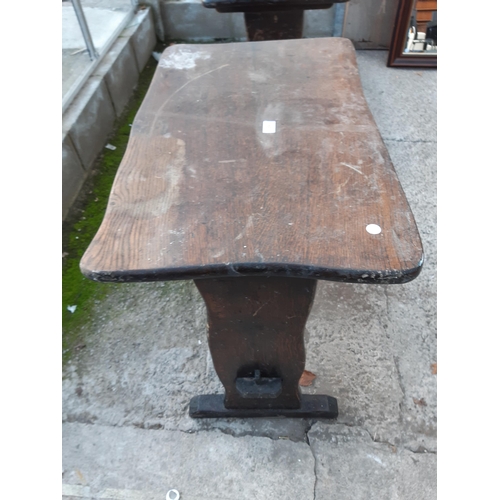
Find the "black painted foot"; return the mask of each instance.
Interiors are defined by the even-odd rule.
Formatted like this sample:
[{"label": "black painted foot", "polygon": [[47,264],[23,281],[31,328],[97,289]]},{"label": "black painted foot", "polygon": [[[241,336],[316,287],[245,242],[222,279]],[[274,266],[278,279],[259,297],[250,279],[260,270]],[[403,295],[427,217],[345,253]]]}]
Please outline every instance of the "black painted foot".
[{"label": "black painted foot", "polygon": [[338,408],[336,398],[324,395],[301,395],[301,407],[298,409],[227,409],[224,405],[224,395],[220,394],[212,395],[199,395],[191,399],[189,411],[189,415],[193,418],[235,418],[271,417],[282,416],[293,418],[320,418],[335,419],[338,415]]}]

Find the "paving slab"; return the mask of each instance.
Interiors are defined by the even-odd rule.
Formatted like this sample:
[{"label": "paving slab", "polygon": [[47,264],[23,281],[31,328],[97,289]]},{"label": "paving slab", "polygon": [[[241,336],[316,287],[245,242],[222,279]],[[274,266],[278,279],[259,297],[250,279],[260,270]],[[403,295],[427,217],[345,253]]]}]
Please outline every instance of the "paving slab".
[{"label": "paving slab", "polygon": [[426,260],[421,275],[416,280],[398,287],[387,287],[388,311],[388,335],[392,341],[392,349],[404,392],[402,408],[402,429],[409,448],[416,450],[421,449],[436,450],[437,420],[436,381],[437,359],[437,225],[436,211],[437,205],[437,191],[436,170],[437,158],[436,143],[402,142],[385,141],[392,159],[397,169],[401,182],[412,207],[422,239]]},{"label": "paving slab", "polygon": [[384,140],[412,142],[419,141],[436,142],[437,130],[436,110],[437,104],[437,86],[436,69],[387,68],[388,52],[381,50],[360,50],[356,52],[360,75],[365,96],[381,134]]},{"label": "paving slab", "polygon": [[78,354],[68,365],[63,382],[63,421],[116,426],[130,426],[138,428],[179,430],[190,432],[206,429],[217,429],[237,435],[253,434],[276,438],[287,438],[293,441],[305,441],[306,420],[300,419],[193,419],[188,416],[189,400],[197,394],[222,393],[223,388],[215,372],[210,356],[205,332],[206,314],[203,302],[192,281],[175,282],[113,285],[101,284],[115,288],[102,303],[95,304],[92,322],[83,326],[86,341]]},{"label": "paving slab", "polygon": [[251,436],[235,437],[217,431],[192,434],[178,431],[164,431],[70,423],[63,425],[63,493],[64,497],[81,496],[89,498],[163,500],[170,489],[176,489],[180,494],[182,500],[197,500],[212,498],[223,500],[264,500],[268,499],[287,500],[298,496],[305,500],[314,500],[314,457],[308,444]]},{"label": "paving slab", "polygon": [[436,454],[414,453],[404,449],[399,449],[389,444],[373,442],[367,432],[362,429],[338,425],[330,426],[317,422],[310,431],[309,436],[311,448],[316,458],[315,469],[316,477],[315,500],[333,499],[338,500],[434,500],[437,496]]},{"label": "paving slab", "polygon": [[387,332],[388,321],[387,314],[387,302],[384,285],[372,285],[361,286],[349,284],[319,282],[315,302],[307,325],[308,337],[306,345],[307,358],[306,368],[317,375],[314,385],[303,392],[333,395],[338,399],[339,411],[338,422],[350,425],[363,426],[376,439],[390,442],[396,445],[400,445],[400,405],[403,395]]}]

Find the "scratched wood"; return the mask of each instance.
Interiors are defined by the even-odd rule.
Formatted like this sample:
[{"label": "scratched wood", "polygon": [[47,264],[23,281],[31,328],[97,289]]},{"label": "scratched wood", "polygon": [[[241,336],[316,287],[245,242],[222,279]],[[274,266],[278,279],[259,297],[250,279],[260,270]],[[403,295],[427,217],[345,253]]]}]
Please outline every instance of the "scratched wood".
[{"label": "scratched wood", "polygon": [[[352,42],[341,38],[326,38],[209,45],[173,45],[162,54],[152,84],[135,119],[126,153],[116,176],[102,225],[81,261],[81,271],[90,278],[101,281],[143,281],[231,276],[282,276],[373,283],[400,283],[416,278],[422,266],[423,252],[416,224],[384,144],[363,95]],[[263,120],[276,121],[276,133],[262,133]],[[380,234],[369,234],[365,227],[370,224],[381,226]]]}]

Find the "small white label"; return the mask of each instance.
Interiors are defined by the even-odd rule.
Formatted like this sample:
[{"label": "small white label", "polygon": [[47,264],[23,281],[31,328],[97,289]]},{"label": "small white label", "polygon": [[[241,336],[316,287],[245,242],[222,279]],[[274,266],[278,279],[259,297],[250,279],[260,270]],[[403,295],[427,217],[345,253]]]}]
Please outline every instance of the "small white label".
[{"label": "small white label", "polygon": [[375,235],[381,233],[381,227],[375,224],[370,224],[366,226],[366,231],[371,234]]},{"label": "small white label", "polygon": [[262,130],[263,133],[275,133],[276,131],[276,121],[263,121],[263,125]]}]

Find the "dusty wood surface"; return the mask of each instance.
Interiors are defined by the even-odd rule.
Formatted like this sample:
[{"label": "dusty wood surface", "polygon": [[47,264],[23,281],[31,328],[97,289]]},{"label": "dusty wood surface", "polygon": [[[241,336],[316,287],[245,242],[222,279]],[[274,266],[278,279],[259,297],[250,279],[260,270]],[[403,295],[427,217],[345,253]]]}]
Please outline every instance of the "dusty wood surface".
[{"label": "dusty wood surface", "polygon": [[[353,282],[400,283],[417,277],[424,259],[417,228],[385,146],[363,96],[353,46],[348,39],[328,38],[208,45],[175,45],[164,51],[147,95],[134,121],[128,147],[116,177],[103,223],[80,263],[83,274],[99,281],[140,281],[252,275],[303,277]],[[276,121],[276,133],[263,133],[263,120]],[[368,234],[366,225],[379,224],[381,234]]]},{"label": "dusty wood surface", "polygon": [[286,11],[245,12],[244,15],[248,41],[280,40],[289,39],[302,39],[304,10],[289,10]]}]

